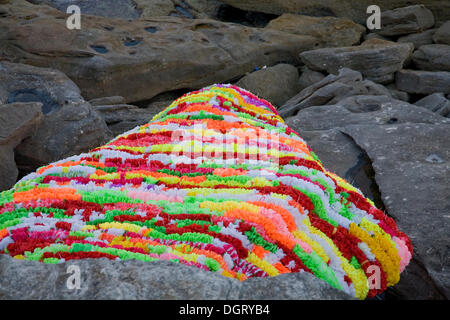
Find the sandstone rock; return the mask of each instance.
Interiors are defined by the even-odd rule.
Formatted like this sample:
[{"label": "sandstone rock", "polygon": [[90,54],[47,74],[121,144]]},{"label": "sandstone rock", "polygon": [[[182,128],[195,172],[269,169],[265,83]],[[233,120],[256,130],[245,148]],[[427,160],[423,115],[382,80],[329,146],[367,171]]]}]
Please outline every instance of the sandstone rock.
[{"label": "sandstone rock", "polygon": [[0,105],[0,191],[8,189],[14,185],[18,177],[18,170],[14,158],[14,150],[22,140],[32,135],[37,126],[42,119],[42,104],[38,102],[29,102],[27,103],[16,103],[4,105]]},{"label": "sandstone rock", "polygon": [[386,36],[396,36],[419,32],[433,27],[435,23],[433,13],[423,5],[413,5],[415,6],[410,6],[382,12],[381,15],[381,29],[376,31],[380,34]]},{"label": "sandstone rock", "polygon": [[300,91],[324,79],[325,77],[326,76],[321,73],[316,71],[314,71],[304,66],[301,71],[302,71],[298,82]]},{"label": "sandstone rock", "polygon": [[418,69],[432,71],[450,71],[450,45],[436,44],[432,44],[428,45],[424,45],[414,52],[412,59],[413,62]]},{"label": "sandstone rock", "polygon": [[24,102],[39,102],[44,116],[31,136],[22,141],[16,148],[16,158],[18,166],[26,171],[73,154],[84,152],[104,142],[110,138],[110,133],[103,120],[82,97],[78,88],[69,78],[59,71],[46,68],[40,68],[22,64],[18,64],[2,61],[0,65],[0,85],[7,97],[7,103]]},{"label": "sandstone rock", "polygon": [[370,32],[363,35],[363,40],[365,41],[373,39],[385,40],[386,41],[392,41],[388,38],[373,32]]},{"label": "sandstone rock", "polygon": [[351,0],[319,0],[321,1],[313,0],[222,0],[223,2],[244,10],[258,11],[268,13],[280,15],[286,13],[302,14],[316,16],[329,16],[346,17],[360,24],[365,24],[368,17],[367,8],[371,5],[378,5],[383,11],[417,4],[423,4],[433,12],[437,21],[442,22],[450,19],[450,3],[446,0],[361,0],[357,1]]},{"label": "sandstone rock", "polygon": [[302,61],[311,69],[336,74],[340,68],[344,67],[359,71],[363,74],[364,77],[373,81],[380,83],[390,83],[394,78],[394,73],[402,68],[406,60],[411,56],[413,49],[413,45],[406,43],[400,44],[388,41],[374,39],[366,41],[360,46],[336,48],[326,48],[303,52],[301,55]]},{"label": "sandstone rock", "polygon": [[450,21],[447,21],[437,30],[433,37],[434,42],[438,44],[445,44],[450,45]]},{"label": "sandstone rock", "polygon": [[278,64],[278,65],[259,70],[248,75],[240,79],[236,84],[236,85],[248,90],[260,97],[270,102],[275,105],[280,106],[297,93],[298,93],[298,82],[299,76],[297,68],[288,64]]},{"label": "sandstone rock", "polygon": [[[352,298],[310,274],[304,273],[287,274],[268,278],[250,279],[243,282],[196,268],[166,261],[145,262],[136,260],[120,261],[111,261],[107,259],[86,259],[53,265],[30,261],[23,261],[12,258],[7,255],[0,255],[0,299],[29,299],[112,300],[217,300],[240,299],[249,300],[253,299],[306,300],[348,300]],[[71,264],[80,267],[81,281],[80,290],[71,290],[67,288],[67,280],[71,274],[66,272]]]},{"label": "sandstone rock", "polygon": [[266,28],[270,28],[295,34],[313,36],[318,39],[321,47],[336,47],[351,46],[360,42],[361,36],[365,31],[364,27],[346,18],[326,17],[313,17],[301,15],[289,14],[284,14],[276,19],[270,21]]},{"label": "sandstone rock", "polygon": [[372,162],[375,173],[375,178],[388,214],[394,218],[396,222],[411,238],[414,248],[414,259],[411,264],[412,268],[408,267],[402,275],[402,279],[391,291],[401,298],[414,299],[448,299],[450,295],[450,274],[448,266],[450,266],[448,228],[448,216],[449,208],[448,195],[450,191],[448,181],[448,177],[450,173],[450,142],[448,135],[450,124],[446,123],[434,124],[418,124],[406,123],[389,125],[363,125],[347,126],[343,131],[352,137],[358,145],[366,151]]},{"label": "sandstone rock", "polygon": [[166,107],[161,107],[160,110],[153,108],[140,108],[136,106],[130,105],[123,105],[114,105],[94,106],[94,110],[98,112],[102,116],[109,128],[112,132],[114,136],[121,134],[136,127],[144,124],[152,120],[154,116]]},{"label": "sandstone rock", "polygon": [[289,100],[278,110],[281,116],[286,117],[295,115],[298,111],[312,106],[327,105],[335,104],[339,101],[347,97],[355,95],[385,95],[390,96],[389,91],[384,87],[369,80],[364,80],[360,72],[355,71],[345,68],[340,70],[339,75],[331,75],[303,90],[298,94]]},{"label": "sandstone rock", "polygon": [[132,0],[108,0],[96,1],[74,0],[29,0],[29,2],[36,4],[45,4],[55,8],[66,14],[67,8],[71,5],[76,5],[79,7],[82,14],[125,19],[137,19],[140,15],[135,5]]},{"label": "sandstone rock", "polygon": [[111,105],[121,104],[125,102],[125,100],[123,97],[119,96],[113,96],[111,97],[104,97],[91,100],[89,102],[92,106]]},{"label": "sandstone rock", "polygon": [[430,29],[425,31],[411,34],[398,38],[397,42],[404,43],[413,43],[416,49],[423,45],[432,44],[433,44],[433,36],[437,30],[438,29]]},{"label": "sandstone rock", "polygon": [[443,116],[449,117],[450,115],[450,100],[449,100],[445,97],[443,93],[434,93],[414,103],[415,105],[426,108],[427,109]]},{"label": "sandstone rock", "polygon": [[429,94],[437,92],[450,93],[450,72],[435,72],[427,71],[405,70],[401,70],[396,73],[396,85],[400,90],[405,91],[410,93],[425,94]]},{"label": "sandstone rock", "polygon": [[[312,49],[315,43],[315,38],[290,34],[274,30],[245,27],[235,24],[203,19],[183,19],[172,17],[162,17],[129,22],[122,20],[88,16],[83,17],[83,28],[76,32],[66,29],[65,15],[55,9],[44,6],[21,6],[19,1],[2,7],[6,15],[0,19],[0,54],[6,59],[38,66],[51,67],[62,71],[80,87],[84,97],[89,100],[100,97],[120,95],[124,97],[126,103],[147,100],[162,92],[184,88],[199,88],[212,83],[227,82],[240,77],[244,74],[264,65],[270,66],[281,61],[299,63],[298,53]],[[34,16],[32,20],[26,20],[25,16]]]}]

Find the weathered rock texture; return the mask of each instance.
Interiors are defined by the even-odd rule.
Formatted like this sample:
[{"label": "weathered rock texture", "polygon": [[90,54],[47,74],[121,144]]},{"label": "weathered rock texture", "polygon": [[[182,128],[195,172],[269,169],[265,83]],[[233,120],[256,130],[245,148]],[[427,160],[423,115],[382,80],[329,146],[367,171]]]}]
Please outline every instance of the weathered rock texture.
[{"label": "weathered rock texture", "polygon": [[280,115],[284,117],[293,116],[300,110],[314,106],[335,104],[346,97],[357,95],[385,95],[390,96],[389,90],[384,87],[369,80],[363,80],[361,73],[356,71],[345,68],[341,68],[338,75],[330,75],[318,82],[306,88],[285,103],[279,110]]},{"label": "weathered rock texture", "polygon": [[14,185],[17,180],[19,172],[14,159],[14,150],[22,141],[24,139],[32,135],[37,126],[42,119],[42,104],[38,102],[30,102],[26,103],[0,104],[0,191],[6,190]]},{"label": "weathered rock texture", "polygon": [[274,30],[244,27],[236,24],[200,19],[182,19],[174,17],[163,17],[133,21],[117,20],[100,17],[84,16],[82,30],[70,30],[66,28],[66,15],[55,9],[44,6],[22,5],[21,0],[12,4],[3,6],[0,21],[0,55],[9,60],[38,66],[51,67],[62,71],[80,87],[83,97],[89,100],[100,97],[120,95],[124,97],[127,103],[150,99],[161,92],[184,88],[198,88],[213,83],[229,81],[265,65],[270,66],[281,61],[299,63],[298,53],[314,48],[317,39],[310,37],[290,34]]},{"label": "weathered rock texture", "polygon": [[[104,121],[81,96],[78,88],[69,78],[59,71],[46,68],[39,68],[23,64],[19,64],[2,61],[0,65],[0,91],[4,93],[2,100],[9,104],[15,103],[34,102],[40,103],[43,117],[33,132],[17,144],[16,157],[18,166],[28,171],[45,164],[67,156],[86,151],[105,142],[111,137]],[[5,115],[6,122],[10,115]]]},{"label": "weathered rock texture", "polygon": [[450,71],[450,45],[436,44],[432,44],[428,45],[424,45],[414,52],[412,60],[416,67],[421,70],[436,71]]},{"label": "weathered rock texture", "polygon": [[277,106],[281,106],[283,104],[290,98],[294,96],[298,91],[298,82],[299,76],[297,68],[288,64],[278,64],[278,65],[253,72],[239,80],[236,85],[248,90],[252,92],[260,97],[265,99]]},{"label": "weathered rock texture", "polygon": [[[340,291],[333,288],[326,283],[305,272],[262,279],[252,279],[242,282],[193,267],[186,266],[165,261],[145,262],[136,260],[122,261],[111,261],[107,259],[89,259],[76,261],[55,265],[46,265],[38,262],[18,260],[5,255],[0,255],[0,299],[60,299],[83,300],[89,299],[104,300],[147,300],[152,299],[171,300],[175,299],[186,300],[220,300],[237,299],[250,300],[254,299],[305,300],[348,300],[352,298]],[[67,289],[67,283],[72,273],[66,272],[71,264],[79,267],[81,278],[80,289]]]},{"label": "weathered rock texture", "polygon": [[337,47],[350,46],[359,43],[362,35],[365,31],[364,27],[346,18],[326,17],[313,17],[301,15],[289,14],[284,14],[280,17],[270,21],[266,28],[274,29],[300,35],[314,36],[318,39],[321,46],[324,47]]},{"label": "weathered rock texture", "polygon": [[415,4],[424,5],[433,12],[437,21],[441,23],[450,19],[450,3],[446,0],[348,0],[250,0],[221,0],[224,2],[244,10],[249,10],[281,15],[281,14],[286,13],[302,14],[318,16],[336,16],[349,18],[358,23],[365,24],[368,17],[367,8],[371,5],[378,5],[384,11],[401,7],[411,6]]},{"label": "weathered rock texture", "polygon": [[301,55],[302,61],[311,69],[335,74],[343,67],[353,69],[361,72],[365,78],[381,83],[390,83],[394,78],[394,73],[402,68],[406,60],[411,56],[413,49],[413,45],[409,43],[397,43],[376,39],[365,41],[362,45],[349,47],[335,48],[325,48],[303,52]]},{"label": "weathered rock texture", "polygon": [[423,94],[429,94],[437,92],[441,92],[446,94],[450,93],[450,72],[435,72],[429,71],[407,70],[402,70],[396,73],[396,85],[400,90],[405,91],[410,93]]},{"label": "weathered rock texture", "polygon": [[415,5],[382,12],[381,15],[381,29],[376,32],[384,36],[396,36],[420,32],[433,27],[435,23],[433,13],[423,5]]}]

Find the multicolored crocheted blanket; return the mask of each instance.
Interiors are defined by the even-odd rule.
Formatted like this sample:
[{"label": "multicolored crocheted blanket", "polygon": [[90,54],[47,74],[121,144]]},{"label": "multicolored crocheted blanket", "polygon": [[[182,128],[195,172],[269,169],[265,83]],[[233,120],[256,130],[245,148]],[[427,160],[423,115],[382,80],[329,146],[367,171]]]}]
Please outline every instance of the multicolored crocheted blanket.
[{"label": "multicolored crocheted blanket", "polygon": [[144,261],[169,260],[242,280],[252,277],[265,277],[294,272],[309,272],[333,286],[361,299],[374,296],[398,282],[400,274],[411,259],[412,247],[409,238],[397,229],[395,222],[375,207],[373,203],[343,179],[325,169],[317,157],[297,133],[287,126],[271,104],[240,88],[229,85],[216,85],[185,95],[175,101],[149,123],[120,135],[105,145],[83,154],[52,163],[23,178],[13,189],[0,193],[0,252],[21,259],[41,261],[45,263],[60,263],[71,259],[104,258],[115,260],[139,259]]}]

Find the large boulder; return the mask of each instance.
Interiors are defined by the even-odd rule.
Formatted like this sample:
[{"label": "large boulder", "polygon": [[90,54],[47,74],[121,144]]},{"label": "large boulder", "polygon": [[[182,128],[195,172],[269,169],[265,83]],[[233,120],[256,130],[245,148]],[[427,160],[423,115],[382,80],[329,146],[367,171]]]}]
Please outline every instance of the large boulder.
[{"label": "large boulder", "polygon": [[306,88],[286,102],[279,110],[280,115],[284,117],[293,116],[300,110],[314,106],[335,104],[346,97],[357,95],[385,95],[390,96],[389,90],[384,87],[369,80],[363,80],[362,73],[342,67],[338,75],[330,75],[318,82]]},{"label": "large boulder", "polygon": [[345,18],[327,17],[312,17],[303,15],[287,14],[283,14],[282,16],[270,21],[266,28],[270,28],[295,34],[313,36],[319,40],[321,47],[337,47],[350,46],[359,43],[362,35],[365,31],[365,28],[361,25],[355,23],[349,19]]},{"label": "large boulder", "polygon": [[363,125],[347,126],[343,131],[352,137],[357,144],[366,151],[372,162],[375,173],[375,179],[381,193],[382,200],[388,213],[411,238],[414,248],[414,257],[410,268],[406,270],[399,284],[391,290],[398,298],[415,299],[448,299],[450,295],[450,272],[448,267],[450,262],[448,228],[448,213],[450,209],[448,199],[449,190],[448,178],[450,171],[450,142],[448,135],[450,123],[433,124],[415,123],[407,123],[387,125]]},{"label": "large boulder", "polygon": [[367,8],[372,5],[379,5],[382,11],[389,10],[401,7],[410,6],[415,4],[424,5],[433,12],[437,21],[442,22],[450,19],[450,3],[446,0],[348,0],[250,0],[222,0],[223,2],[244,10],[257,11],[280,15],[284,13],[289,13],[310,15],[317,16],[329,16],[346,17],[358,23],[365,24],[368,17]]},{"label": "large boulder", "polygon": [[236,85],[248,90],[277,106],[283,105],[287,100],[295,95],[298,91],[298,84],[299,74],[297,68],[288,64],[278,64],[276,66],[265,68],[249,74],[239,80]]},{"label": "large boulder", "polygon": [[397,36],[419,32],[433,27],[435,23],[433,13],[423,5],[416,5],[385,11],[381,13],[381,28],[377,32],[384,36]]},{"label": "large boulder", "polygon": [[19,172],[15,162],[15,157],[14,150],[22,140],[32,135],[37,126],[42,119],[42,104],[38,102],[30,102],[26,103],[15,103],[2,105],[0,103],[0,191],[8,189],[14,185],[18,178]]},{"label": "large boulder", "polygon": [[424,45],[414,52],[412,60],[416,67],[421,70],[436,71],[450,71],[450,45],[436,44],[432,44],[428,45]]},{"label": "large boulder", "polygon": [[413,45],[409,43],[397,43],[376,39],[366,41],[359,46],[336,48],[325,48],[308,51],[301,53],[301,60],[311,69],[335,74],[343,67],[353,69],[361,72],[365,78],[380,83],[388,83],[393,81],[394,77],[394,73],[402,68],[405,62],[411,56],[413,49]]},{"label": "large boulder", "polygon": [[44,116],[32,134],[17,145],[16,150],[16,158],[19,168],[29,171],[37,167],[70,155],[86,151],[103,143],[111,137],[110,132],[103,120],[82,97],[78,88],[69,78],[59,71],[46,68],[40,68],[23,64],[19,64],[2,61],[0,65],[0,92],[3,92],[3,99],[7,104],[30,102],[38,102],[41,106],[40,110]]},{"label": "large boulder", "polygon": [[299,63],[298,53],[314,48],[316,38],[296,35],[269,29],[262,29],[246,27],[236,24],[204,19],[183,19],[175,17],[161,17],[143,20],[128,21],[83,15],[81,30],[70,30],[66,28],[66,15],[55,9],[46,6],[22,5],[19,0],[2,8],[4,14],[0,21],[0,54],[6,59],[38,66],[51,67],[62,71],[79,86],[84,97],[89,100],[100,97],[121,95],[127,103],[150,99],[161,92],[184,88],[199,88],[212,83],[231,81],[258,67],[273,65],[281,61]]},{"label": "large boulder", "polygon": [[365,192],[379,207],[383,209],[411,234],[415,252],[411,265],[407,269],[399,284],[387,291],[386,298],[418,299],[448,299],[449,295],[448,249],[449,243],[446,233],[446,214],[449,210],[447,198],[449,193],[447,179],[450,170],[449,145],[448,133],[450,121],[423,108],[382,96],[355,96],[343,100],[336,105],[318,106],[301,110],[297,116],[285,120],[289,126],[298,131],[320,158],[324,164]]},{"label": "large boulder", "polygon": [[[250,279],[243,282],[225,277],[215,273],[167,261],[144,262],[139,260],[117,261],[111,261],[107,259],[92,259],[78,260],[60,264],[44,264],[33,261],[21,261],[6,255],[0,255],[0,299],[32,299],[109,300],[239,300],[270,300],[276,298],[280,300],[351,300],[352,298],[343,292],[333,288],[325,282],[305,272],[260,279]],[[71,290],[66,286],[71,275],[68,271],[70,266],[75,266],[79,268],[81,277],[80,290]]]},{"label": "large boulder", "polygon": [[429,94],[433,93],[440,92],[447,94],[450,93],[450,72],[436,72],[428,71],[406,70],[401,70],[396,73],[396,85],[400,90],[416,94]]}]

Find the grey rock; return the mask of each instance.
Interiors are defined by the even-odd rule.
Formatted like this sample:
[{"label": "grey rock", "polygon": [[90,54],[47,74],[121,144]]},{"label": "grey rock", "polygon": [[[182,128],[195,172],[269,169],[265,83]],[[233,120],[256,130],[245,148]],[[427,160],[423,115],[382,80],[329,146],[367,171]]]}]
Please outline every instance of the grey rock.
[{"label": "grey rock", "polygon": [[362,45],[358,46],[337,48],[326,48],[303,52],[300,56],[302,60],[310,69],[320,71],[325,71],[329,73],[336,74],[340,68],[344,67],[359,71],[368,79],[380,83],[388,83],[393,81],[395,72],[401,69],[406,61],[410,58],[413,50],[413,45],[408,43],[397,43],[376,39],[365,41]]},{"label": "grey rock", "polygon": [[416,49],[423,45],[432,44],[433,44],[433,36],[437,30],[436,27],[435,29],[431,29],[421,32],[411,34],[398,38],[397,42],[404,43],[413,43]]},{"label": "grey rock", "polygon": [[55,9],[45,6],[21,5],[21,0],[3,6],[4,16],[0,21],[0,54],[4,59],[33,65],[49,67],[62,71],[80,87],[83,97],[89,100],[97,98],[118,95],[124,97],[126,103],[148,100],[163,92],[187,88],[191,89],[200,88],[214,83],[231,82],[264,65],[271,66],[281,61],[296,64],[300,63],[299,53],[314,48],[316,38],[291,34],[271,29],[246,27],[238,24],[221,22],[209,19],[186,19],[174,17],[158,17],[129,21],[87,15],[83,17],[81,30],[73,31],[66,28],[66,15]]},{"label": "grey rock", "polygon": [[386,37],[383,36],[377,33],[373,32],[369,32],[369,33],[364,34],[363,39],[365,41],[373,39],[385,40],[386,41],[392,41]]},{"label": "grey rock", "polygon": [[283,15],[270,21],[266,28],[274,29],[295,34],[312,36],[317,38],[319,46],[324,47],[337,47],[350,46],[359,43],[362,35],[365,31],[365,28],[361,25],[355,23],[349,19],[345,18],[329,17],[316,17],[294,14],[283,14]]},{"label": "grey rock", "polygon": [[150,122],[155,115],[165,108],[161,106],[160,110],[153,108],[140,108],[136,106],[123,104],[121,105],[116,105],[94,106],[94,110],[98,112],[102,117],[105,121],[109,128],[112,132],[114,136],[121,134],[143,124]]},{"label": "grey rock", "polygon": [[398,100],[403,100],[401,101],[409,102],[411,99],[410,94],[406,92],[398,90],[395,84],[396,83],[393,83],[386,86],[386,87],[389,91],[390,92],[392,97]]},{"label": "grey rock", "polygon": [[409,93],[424,94],[429,94],[437,92],[442,92],[446,94],[450,93],[450,72],[438,72],[426,71],[406,70],[401,70],[396,73],[396,85],[399,90],[404,91]]},{"label": "grey rock", "polygon": [[24,102],[39,102],[44,116],[32,134],[18,144],[16,150],[17,166],[25,171],[31,171],[40,166],[67,156],[84,152],[103,143],[110,138],[110,132],[103,120],[81,96],[79,88],[66,76],[62,72],[52,69],[35,67],[23,64],[18,64],[2,61],[0,65],[0,84],[7,96],[7,103]]},{"label": "grey rock", "polygon": [[412,60],[416,67],[421,70],[436,71],[450,71],[450,45],[436,44],[432,44],[428,45],[424,45],[414,52]]},{"label": "grey rock", "polygon": [[305,66],[301,69],[301,74],[298,82],[300,91],[324,79],[325,75],[320,72],[311,70]]},{"label": "grey rock", "polygon": [[[0,255],[0,299],[31,299],[110,300],[184,300],[271,299],[288,300],[292,299],[305,300],[348,300],[352,298],[344,293],[331,287],[326,283],[305,272],[261,279],[252,279],[241,282],[235,279],[227,278],[211,272],[166,261],[145,262],[136,260],[118,261],[111,261],[107,259],[87,259],[68,262],[54,265],[31,261],[23,261],[15,259],[7,255]],[[68,289],[67,283],[72,273],[67,271],[71,264],[79,267],[81,279],[80,289]]]},{"label": "grey rock", "polygon": [[121,96],[113,96],[111,97],[104,97],[91,100],[89,102],[92,106],[107,105],[114,105],[121,104],[125,103],[125,99]]},{"label": "grey rock", "polygon": [[288,64],[279,64],[272,67],[265,68],[246,75],[237,82],[236,85],[248,90],[253,93],[277,106],[281,105],[298,92],[298,82],[299,76],[297,68]]},{"label": "grey rock", "polygon": [[441,123],[446,123],[450,124],[450,121],[423,108],[386,96],[373,96],[361,95],[346,98],[334,105],[315,106],[301,110],[296,116],[287,118],[286,123],[292,128],[300,132],[306,131],[325,130],[329,130],[335,128],[342,128],[351,125],[361,124],[368,125],[382,125],[406,123],[426,123],[430,124]]},{"label": "grey rock", "polygon": [[434,42],[438,44],[445,44],[450,45],[450,21],[447,21],[437,30],[433,37]]},{"label": "grey rock", "polygon": [[432,12],[423,5],[415,5],[381,12],[381,29],[376,31],[380,34],[386,36],[396,36],[419,32],[430,28],[434,26],[435,20]]},{"label": "grey rock", "polygon": [[321,81],[318,82],[303,90],[298,94],[286,102],[278,111],[284,117],[293,116],[300,110],[314,106],[335,104],[339,101],[347,97],[355,95],[385,95],[390,96],[390,92],[383,86],[375,83],[369,80],[363,80],[361,73],[356,71],[345,68],[340,70],[338,75],[329,75]]},{"label": "grey rock", "polygon": [[30,102],[28,103],[16,103],[5,105],[0,105],[0,191],[8,189],[14,185],[18,177],[18,169],[15,162],[15,157],[14,150],[22,140],[32,135],[42,118],[42,104],[37,102]]},{"label": "grey rock", "polygon": [[[301,125],[305,123],[296,123],[296,130],[300,132],[302,137],[320,159],[322,163],[328,170],[337,174],[342,177],[354,186],[363,192],[365,196],[373,200],[378,208],[383,209],[383,205],[377,192],[377,186],[373,178],[373,171],[370,160],[363,149],[362,149],[349,137],[336,128],[328,130],[309,130]],[[293,117],[286,120],[293,124]]]},{"label": "grey rock", "polygon": [[450,186],[447,181],[450,174],[450,141],[447,136],[450,128],[450,123],[431,124],[418,124],[406,123],[389,125],[358,125],[345,127],[343,131],[352,137],[357,144],[366,151],[372,162],[375,173],[375,178],[388,214],[394,218],[399,228],[410,237],[414,248],[414,258],[411,264],[402,275],[400,283],[392,289],[400,297],[410,299],[448,299],[450,295],[450,261],[449,252],[450,240],[448,236],[448,223],[450,208],[449,204]]},{"label": "grey rock", "polygon": [[434,93],[414,103],[414,104],[418,106],[423,107],[431,111],[446,117],[450,117],[450,100],[449,100],[445,97],[443,93]]}]

